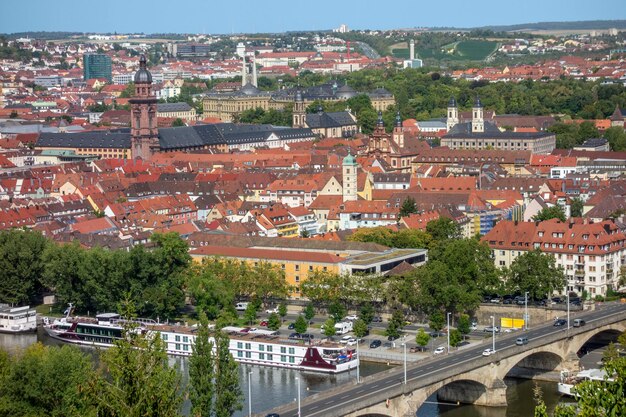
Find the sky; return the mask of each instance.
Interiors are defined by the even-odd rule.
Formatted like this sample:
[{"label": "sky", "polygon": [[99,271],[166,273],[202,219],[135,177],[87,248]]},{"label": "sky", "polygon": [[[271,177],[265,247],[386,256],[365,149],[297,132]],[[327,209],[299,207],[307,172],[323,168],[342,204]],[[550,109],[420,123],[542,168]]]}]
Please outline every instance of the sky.
[{"label": "sky", "polygon": [[24,0],[18,1],[0,0],[0,34],[29,31],[65,31],[95,33],[172,33],[213,34],[279,32],[297,30],[321,30],[334,28],[346,23],[350,29],[383,29],[425,27],[475,27],[489,25],[502,25],[554,21],[626,19],[624,0],[439,0],[232,0],[100,0]]}]

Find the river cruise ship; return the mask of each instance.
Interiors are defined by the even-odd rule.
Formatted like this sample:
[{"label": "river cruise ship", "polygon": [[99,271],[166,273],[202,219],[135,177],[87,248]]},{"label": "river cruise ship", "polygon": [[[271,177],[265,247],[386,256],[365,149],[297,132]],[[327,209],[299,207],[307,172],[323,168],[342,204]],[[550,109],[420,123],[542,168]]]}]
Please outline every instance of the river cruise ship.
[{"label": "river cruise ship", "polygon": [[37,327],[37,314],[36,310],[28,306],[16,307],[12,307],[0,304],[0,333],[18,334],[35,332]]}]

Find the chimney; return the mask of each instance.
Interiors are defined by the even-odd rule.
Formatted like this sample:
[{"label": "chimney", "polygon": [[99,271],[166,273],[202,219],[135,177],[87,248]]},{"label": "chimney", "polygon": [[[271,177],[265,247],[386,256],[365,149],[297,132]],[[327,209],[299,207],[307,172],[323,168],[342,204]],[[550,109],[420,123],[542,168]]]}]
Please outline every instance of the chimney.
[{"label": "chimney", "polygon": [[415,58],[415,50],[414,52],[415,46],[415,44],[413,39],[411,39],[409,44],[410,58],[409,58],[412,62]]}]

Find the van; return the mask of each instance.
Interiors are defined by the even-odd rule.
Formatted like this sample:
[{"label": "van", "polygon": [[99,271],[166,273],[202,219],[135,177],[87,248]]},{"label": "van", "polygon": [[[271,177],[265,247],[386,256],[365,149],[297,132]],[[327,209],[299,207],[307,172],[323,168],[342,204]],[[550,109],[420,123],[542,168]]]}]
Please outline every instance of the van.
[{"label": "van", "polygon": [[245,311],[247,308],[249,303],[247,302],[239,302],[241,303],[237,303],[235,309],[238,311]]},{"label": "van", "polygon": [[585,325],[585,321],[582,319],[575,319],[573,322],[573,327],[580,327]]},{"label": "van", "polygon": [[528,344],[528,338],[526,337],[520,337],[516,339],[516,345],[521,346],[527,344]]}]

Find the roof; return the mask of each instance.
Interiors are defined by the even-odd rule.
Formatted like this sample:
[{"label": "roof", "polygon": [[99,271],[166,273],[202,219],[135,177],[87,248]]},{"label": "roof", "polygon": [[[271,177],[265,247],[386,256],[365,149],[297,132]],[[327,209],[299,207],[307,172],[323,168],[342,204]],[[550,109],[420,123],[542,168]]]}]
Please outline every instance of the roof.
[{"label": "roof", "polygon": [[186,112],[191,110],[192,108],[188,103],[184,102],[179,102],[175,103],[157,103],[157,112]]},{"label": "roof", "polygon": [[456,138],[477,137],[506,139],[537,139],[550,136],[554,136],[554,134],[549,132],[508,132],[510,131],[501,132],[494,123],[488,122],[484,122],[484,132],[472,132],[472,125],[471,121],[466,123],[457,123],[443,138]]},{"label": "roof", "polygon": [[92,132],[66,133],[41,133],[36,143],[35,147],[66,148],[130,148],[130,134],[106,131],[94,131]]},{"label": "roof", "polygon": [[306,125],[313,129],[318,128],[326,128],[347,126],[356,125],[356,122],[351,114],[347,110],[342,112],[318,113],[310,113],[306,115]]}]

